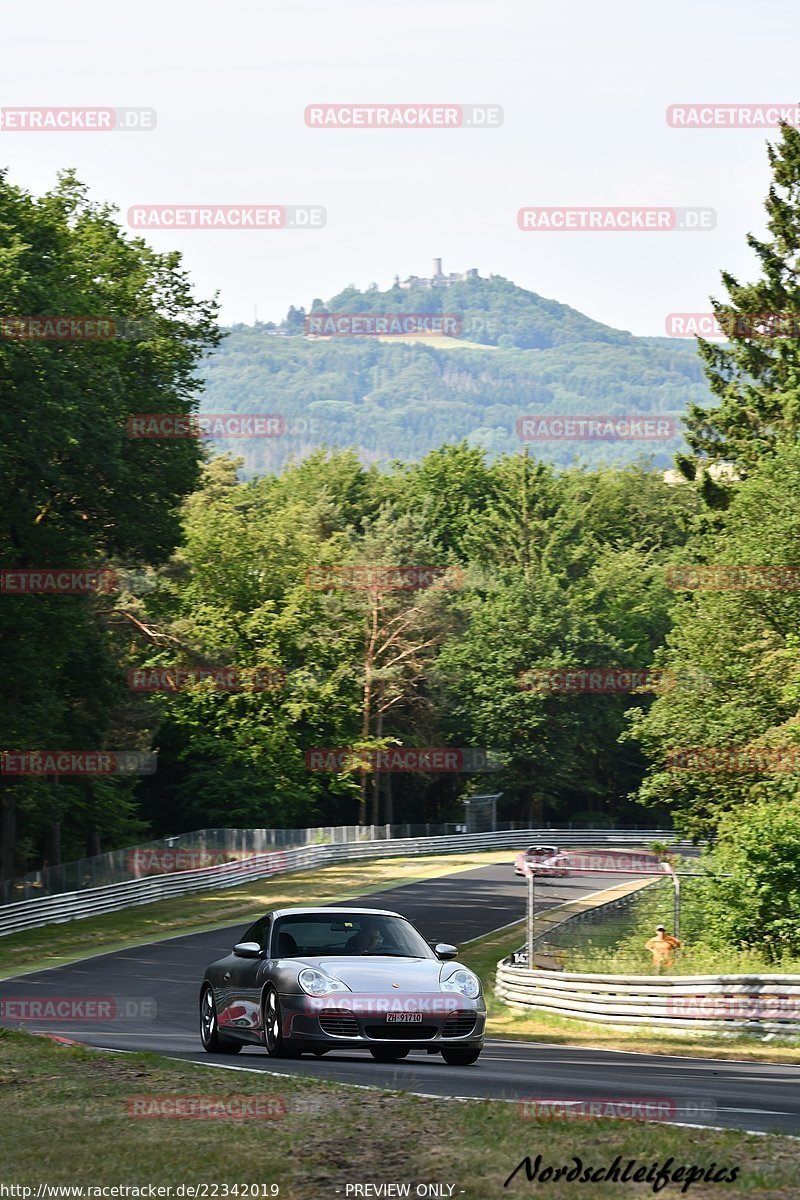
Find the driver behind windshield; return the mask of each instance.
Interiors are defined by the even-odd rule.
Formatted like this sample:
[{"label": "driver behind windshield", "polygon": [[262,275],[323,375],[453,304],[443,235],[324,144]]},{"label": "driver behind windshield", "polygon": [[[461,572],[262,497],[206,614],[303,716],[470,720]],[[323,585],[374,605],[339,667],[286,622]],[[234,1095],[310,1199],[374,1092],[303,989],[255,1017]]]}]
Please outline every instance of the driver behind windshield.
[{"label": "driver behind windshield", "polygon": [[349,938],[345,947],[346,953],[361,954],[379,949],[383,942],[383,936],[377,924],[369,923],[362,926],[358,933]]}]

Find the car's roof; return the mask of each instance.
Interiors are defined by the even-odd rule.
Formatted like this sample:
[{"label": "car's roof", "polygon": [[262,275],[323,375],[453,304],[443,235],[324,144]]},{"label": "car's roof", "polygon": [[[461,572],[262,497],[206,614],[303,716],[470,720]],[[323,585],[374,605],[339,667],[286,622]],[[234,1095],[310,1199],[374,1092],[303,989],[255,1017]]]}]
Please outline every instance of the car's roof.
[{"label": "car's roof", "polygon": [[346,914],[368,915],[399,917],[403,919],[401,914],[392,911],[366,908],[323,906],[316,907],[297,907],[274,910],[272,915],[276,917],[314,913],[327,915]]}]

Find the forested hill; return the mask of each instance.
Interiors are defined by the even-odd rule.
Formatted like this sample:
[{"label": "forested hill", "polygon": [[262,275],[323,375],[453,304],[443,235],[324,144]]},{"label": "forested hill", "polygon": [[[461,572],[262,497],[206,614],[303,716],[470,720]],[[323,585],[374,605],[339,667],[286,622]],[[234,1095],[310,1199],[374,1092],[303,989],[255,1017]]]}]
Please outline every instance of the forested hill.
[{"label": "forested hill", "polygon": [[460,315],[463,328],[456,336],[462,339],[487,345],[542,350],[557,346],[586,342],[622,344],[631,340],[630,334],[602,324],[563,304],[540,296],[496,275],[488,279],[474,278],[431,289],[423,286],[394,287],[384,292],[373,287],[363,292],[349,286],[326,303],[315,299],[310,312],[352,313],[373,312],[446,313]]},{"label": "forested hill", "polygon": [[[607,415],[660,414],[679,419],[690,402],[705,403],[709,395],[693,341],[640,337],[606,326],[567,306],[495,277],[454,283],[445,288],[346,289],[326,303],[315,299],[309,312],[292,308],[282,325],[235,326],[206,363],[203,412],[276,413],[286,419],[286,435],[218,445],[243,456],[248,474],[278,469],[292,457],[303,456],[320,445],[355,447],[364,461],[417,460],[436,447],[464,438],[494,454],[518,451],[521,445],[515,426],[521,417],[539,414]],[[439,313],[458,320],[456,336],[404,340],[371,336],[306,337],[306,317],[327,314],[384,313]],[[589,464],[630,462],[651,455],[655,466],[669,467],[682,439],[677,436],[670,441],[540,442],[531,447],[534,456],[562,464],[578,459]]]}]

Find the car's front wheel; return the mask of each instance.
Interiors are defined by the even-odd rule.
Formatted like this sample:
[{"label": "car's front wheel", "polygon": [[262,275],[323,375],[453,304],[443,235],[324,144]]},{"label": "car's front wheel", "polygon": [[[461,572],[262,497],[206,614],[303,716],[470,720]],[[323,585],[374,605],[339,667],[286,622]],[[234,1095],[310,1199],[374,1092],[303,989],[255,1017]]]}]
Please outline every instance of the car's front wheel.
[{"label": "car's front wheel", "polygon": [[200,1002],[200,1016],[201,1038],[204,1049],[207,1053],[238,1054],[242,1048],[242,1043],[226,1039],[219,1035],[215,1005],[211,986],[206,986],[203,990]]},{"label": "car's front wheel", "polygon": [[393,1046],[375,1046],[370,1048],[370,1053],[376,1061],[387,1063],[399,1061],[407,1057],[409,1050],[405,1048]]},{"label": "car's front wheel", "polygon": [[444,1060],[448,1065],[461,1066],[466,1066],[471,1065],[477,1061],[481,1052],[480,1049],[466,1049],[452,1048],[442,1050],[442,1056]]},{"label": "car's front wheel", "polygon": [[270,985],[264,997],[263,1012],[264,1043],[268,1054],[272,1057],[299,1057],[302,1052],[288,1045],[283,1033],[282,1018],[279,996],[275,988]]}]

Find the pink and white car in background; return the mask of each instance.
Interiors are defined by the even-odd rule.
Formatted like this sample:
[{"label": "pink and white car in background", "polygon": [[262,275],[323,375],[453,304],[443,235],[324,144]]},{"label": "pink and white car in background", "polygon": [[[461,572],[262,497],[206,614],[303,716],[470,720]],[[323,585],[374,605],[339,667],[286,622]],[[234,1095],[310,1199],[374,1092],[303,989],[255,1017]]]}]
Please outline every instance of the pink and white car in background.
[{"label": "pink and white car in background", "polygon": [[559,851],[558,847],[553,845],[533,845],[518,854],[514,861],[514,871],[516,875],[525,876],[525,863],[532,869],[534,876],[553,877],[567,877],[569,873],[569,858],[566,853]]}]

